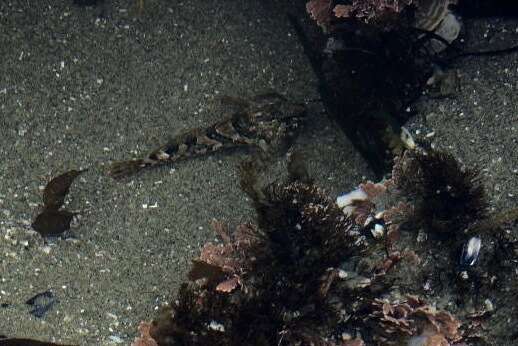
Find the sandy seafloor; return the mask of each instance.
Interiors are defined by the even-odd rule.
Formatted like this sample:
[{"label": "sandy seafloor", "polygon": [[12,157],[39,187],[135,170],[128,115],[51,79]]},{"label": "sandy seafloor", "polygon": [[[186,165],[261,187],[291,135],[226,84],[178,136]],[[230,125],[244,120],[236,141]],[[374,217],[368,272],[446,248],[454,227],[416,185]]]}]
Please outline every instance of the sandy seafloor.
[{"label": "sandy seafloor", "polygon": [[[272,89],[300,102],[318,99],[316,79],[279,3],[275,1],[206,0],[186,1],[146,1],[143,13],[137,13],[134,1],[108,1],[102,19],[99,8],[73,6],[71,1],[4,1],[0,5],[0,303],[9,305],[0,308],[0,334],[88,345],[130,344],[139,321],[152,319],[158,306],[170,300],[202,243],[215,238],[208,224],[214,218],[233,223],[253,220],[253,212],[237,181],[237,164],[247,156],[247,152],[217,155],[151,170],[123,182],[113,181],[104,174],[108,161],[142,156],[181,130],[204,125],[222,117],[213,100],[216,95],[250,96]],[[417,138],[433,132],[432,140],[438,147],[450,149],[466,165],[479,165],[494,209],[514,206],[518,195],[518,54],[489,58],[465,58],[453,67],[458,67],[462,88],[453,98],[437,100],[425,98],[417,105],[421,114],[408,125]],[[354,188],[362,179],[373,177],[369,169],[339,129],[320,112],[321,106],[310,102],[310,125],[301,134],[294,147],[303,151],[316,182],[334,194]],[[76,168],[91,168],[73,184],[66,207],[81,213],[67,240],[59,239],[47,246],[29,226],[41,203],[41,189],[52,176]],[[487,20],[469,24],[465,41],[477,41],[479,49],[493,43],[502,46],[518,42],[518,21]],[[34,318],[24,302],[35,294],[51,289],[59,301],[44,318]],[[285,157],[279,157],[270,171],[271,179],[284,175]]]},{"label": "sandy seafloor", "polygon": [[[117,340],[127,345],[133,338],[139,321],[153,318],[156,307],[170,300],[172,292],[183,281],[191,258],[199,253],[200,245],[215,237],[208,225],[213,218],[235,223],[254,220],[251,207],[238,185],[236,165],[247,156],[246,152],[218,155],[151,170],[123,182],[116,182],[103,174],[109,160],[130,158],[144,155],[179,131],[213,122],[223,116],[213,100],[216,95],[251,96],[272,89],[300,102],[317,98],[316,81],[296,37],[282,12],[275,6],[263,1],[146,1],[142,15],[135,12],[135,1],[107,1],[105,19],[99,19],[100,8],[76,7],[69,1],[30,1],[1,1],[0,6],[0,100],[1,127],[0,146],[0,303],[12,304],[0,310],[0,334],[60,341],[85,345],[105,345]],[[351,189],[369,170],[338,129],[313,107],[313,124],[300,137],[295,146],[305,151],[318,181],[335,192]],[[68,197],[68,209],[81,212],[71,231],[75,239],[58,240],[47,248],[38,234],[30,231],[29,225],[41,202],[41,190],[50,178],[67,170],[87,167],[92,168],[75,182]],[[32,316],[24,302],[35,294],[52,289],[59,301],[45,318],[39,319]],[[284,174],[285,158],[280,156],[271,171],[272,176]]]}]

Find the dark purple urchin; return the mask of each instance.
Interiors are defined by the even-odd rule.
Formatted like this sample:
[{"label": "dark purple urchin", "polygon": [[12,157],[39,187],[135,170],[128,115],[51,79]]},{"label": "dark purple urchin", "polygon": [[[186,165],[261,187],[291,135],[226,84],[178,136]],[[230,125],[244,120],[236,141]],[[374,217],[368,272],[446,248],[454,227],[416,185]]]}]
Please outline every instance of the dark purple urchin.
[{"label": "dark purple urchin", "polygon": [[393,179],[397,187],[416,201],[416,216],[421,219],[427,229],[431,231],[444,233],[461,232],[474,223],[482,219],[486,216],[487,201],[485,192],[479,178],[479,174],[476,170],[461,167],[459,163],[451,154],[438,151],[421,152],[415,151],[408,151],[395,163],[393,171]]},{"label": "dark purple urchin", "polygon": [[326,194],[323,190],[315,186],[297,182],[286,184],[271,184],[262,190],[268,203],[259,203],[256,208],[258,215],[257,221],[259,226],[271,240],[279,247],[279,251],[284,252],[289,250],[294,252],[288,256],[303,257],[308,260],[308,251],[313,251],[320,257],[313,259],[324,269],[335,264],[351,253],[360,253],[364,248],[361,242],[355,243],[360,235],[360,228],[350,218],[346,217],[340,208]]}]

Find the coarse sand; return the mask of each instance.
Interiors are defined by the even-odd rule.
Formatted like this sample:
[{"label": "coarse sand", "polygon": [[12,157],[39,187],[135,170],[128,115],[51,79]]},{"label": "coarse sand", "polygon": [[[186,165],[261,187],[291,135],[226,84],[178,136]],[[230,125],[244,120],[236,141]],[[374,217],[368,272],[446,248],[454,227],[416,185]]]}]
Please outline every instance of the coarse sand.
[{"label": "coarse sand", "polygon": [[[246,151],[211,156],[150,170],[119,183],[104,175],[109,161],[142,156],[182,130],[202,126],[221,118],[223,109],[214,102],[217,95],[251,96],[271,89],[308,105],[311,119],[293,146],[307,157],[310,174],[333,195],[352,189],[363,179],[373,178],[372,173],[344,135],[326,116],[318,102],[317,81],[285,14],[286,4],[276,1],[183,1],[149,0],[140,12],[134,0],[107,1],[103,7],[76,7],[69,1],[5,1],[0,4],[0,334],[87,345],[130,344],[139,321],[152,319],[158,307],[171,300],[176,288],[185,278],[186,270],[202,244],[215,238],[209,223],[214,218],[234,224],[254,219],[253,209],[238,184],[237,166],[247,155]],[[450,66],[458,70],[461,90],[446,100],[424,96],[415,106],[419,115],[406,124],[416,138],[427,137],[436,147],[449,150],[464,164],[480,168],[494,210],[516,206],[518,191],[518,53],[494,57],[466,57]],[[67,199],[67,208],[81,213],[71,228],[71,238],[45,242],[29,228],[41,204],[42,189],[50,178],[71,169],[90,169],[75,182]],[[466,21],[464,40],[471,50],[506,47],[518,43],[518,20],[487,19]],[[52,290],[58,301],[43,319],[31,315],[25,301],[37,293]],[[279,156],[269,171],[270,180],[285,175],[285,156]],[[294,12],[304,14],[303,1],[295,2]]]},{"label": "coarse sand", "polygon": [[[246,151],[211,156],[148,171],[119,183],[104,175],[107,162],[144,155],[182,130],[202,126],[221,118],[222,110],[213,99],[219,95],[248,96],[273,90],[299,102],[317,99],[316,80],[299,43],[283,12],[273,3],[258,1],[146,1],[142,13],[138,13],[135,1],[107,1],[104,7],[76,7],[69,1],[18,1],[0,2],[0,246],[0,305],[0,334],[87,345],[130,344],[139,321],[153,318],[157,307],[169,301],[174,291],[183,280],[191,258],[198,255],[201,244],[215,237],[208,224],[214,218],[235,224],[241,221],[253,221],[254,214],[237,181],[237,164],[248,156]],[[371,172],[347,140],[313,101],[310,126],[301,134],[295,146],[307,156],[310,170],[320,184],[336,193],[349,190]],[[30,230],[30,223],[41,204],[42,189],[49,179],[69,169],[91,168],[74,182],[67,200],[67,209],[81,213],[71,230],[72,238],[53,241],[46,245],[38,234]],[[24,302],[36,294],[49,290],[54,292],[58,301],[43,319],[32,316]],[[285,173],[285,157],[280,156],[270,170],[272,179]]]}]

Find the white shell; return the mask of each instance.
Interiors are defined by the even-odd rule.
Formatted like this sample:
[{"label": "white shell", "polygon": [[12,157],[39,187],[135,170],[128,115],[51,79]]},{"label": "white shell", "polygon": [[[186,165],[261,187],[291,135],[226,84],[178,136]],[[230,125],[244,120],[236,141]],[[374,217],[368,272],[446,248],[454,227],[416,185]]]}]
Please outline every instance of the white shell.
[{"label": "white shell", "polygon": [[354,201],[363,201],[367,200],[368,197],[366,193],[360,188],[357,189],[350,192],[337,197],[336,202],[337,206],[341,208],[352,205]]},{"label": "white shell", "polygon": [[225,332],[225,328],[224,325],[218,322],[213,320],[214,321],[211,321],[208,327],[212,330],[221,332]]},{"label": "white shell", "polygon": [[486,311],[491,312],[495,310],[495,309],[494,305],[490,299],[486,299],[484,302],[485,308]]},{"label": "white shell", "polygon": [[481,247],[481,238],[477,236],[470,238],[468,242],[463,249],[461,257],[461,265],[473,266],[477,260],[478,258]]},{"label": "white shell", "polygon": [[364,223],[364,227],[368,226],[374,219],[374,217],[370,216],[369,215]]},{"label": "white shell", "polygon": [[379,224],[375,224],[374,228],[371,231],[372,234],[374,238],[379,239],[383,237],[384,233],[384,229],[383,225]]},{"label": "white shell", "polygon": [[385,211],[381,211],[381,212],[376,213],[375,218],[379,220],[383,219]]},{"label": "white shell", "polygon": [[414,140],[410,132],[405,127],[401,127],[400,138],[401,140],[408,149],[415,149],[416,147],[415,141]]},{"label": "white shell", "polygon": [[[461,29],[461,23],[454,14],[448,13],[441,22],[435,31],[435,34],[443,38],[449,43],[453,42],[459,36]],[[436,40],[431,40],[431,48],[437,53],[441,52],[446,48],[445,44]]]},{"label": "white shell", "polygon": [[159,151],[156,155],[157,159],[160,160],[168,160],[170,157],[170,155],[163,151]]},{"label": "white shell", "polygon": [[347,272],[341,269],[339,269],[338,272],[338,277],[341,279],[345,279],[350,275]]}]

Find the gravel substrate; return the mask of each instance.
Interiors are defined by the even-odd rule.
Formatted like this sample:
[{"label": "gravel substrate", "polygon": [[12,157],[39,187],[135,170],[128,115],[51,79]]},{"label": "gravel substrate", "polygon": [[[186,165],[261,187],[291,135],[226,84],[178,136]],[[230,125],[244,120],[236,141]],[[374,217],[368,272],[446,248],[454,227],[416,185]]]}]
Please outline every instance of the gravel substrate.
[{"label": "gravel substrate", "polygon": [[[236,165],[248,156],[246,151],[210,156],[144,172],[130,179],[117,182],[104,175],[107,162],[142,156],[183,129],[198,127],[221,118],[223,111],[213,101],[218,95],[249,96],[273,90],[309,105],[309,126],[303,130],[293,148],[303,152],[316,182],[335,195],[353,188],[362,180],[373,175],[340,130],[324,116],[318,103],[317,81],[280,4],[275,1],[169,1],[165,0],[145,1],[143,11],[138,10],[136,1],[107,1],[103,7],[76,7],[69,1],[0,1],[0,334],[87,345],[130,344],[139,321],[152,319],[157,308],[168,301],[183,280],[191,259],[199,253],[200,245],[215,237],[208,224],[214,218],[234,223],[253,220],[254,215],[246,196],[239,189]],[[458,71],[461,89],[448,99],[434,99],[425,95],[416,106],[420,114],[407,125],[416,138],[426,137],[438,148],[447,149],[466,165],[479,167],[494,211],[516,206],[518,197],[518,53],[493,57],[466,57],[450,66]],[[68,238],[45,242],[29,227],[41,204],[41,191],[50,178],[71,169],[90,169],[76,180],[67,199],[67,209],[80,212]],[[464,39],[470,50],[503,48],[518,43],[518,20],[467,20]],[[491,300],[495,305],[494,334],[511,327],[517,312],[514,306],[500,307],[516,293],[511,276],[501,287],[509,292]],[[36,294],[50,290],[56,298],[55,306],[41,319],[31,315],[25,302]],[[285,174],[285,156],[279,156],[268,171],[272,180]]]},{"label": "gravel substrate", "polygon": [[[280,8],[262,1],[145,1],[144,11],[139,14],[135,1],[107,1],[104,7],[76,7],[69,1],[19,1],[0,1],[0,287],[0,334],[87,345],[130,344],[139,321],[153,318],[156,308],[169,300],[181,281],[192,257],[197,255],[201,244],[215,236],[208,226],[213,217],[235,223],[254,218],[250,206],[238,185],[236,165],[247,156],[246,151],[218,155],[151,170],[123,182],[116,182],[104,175],[107,162],[144,155],[179,131],[204,125],[222,117],[221,109],[215,106],[214,97],[219,95],[250,96],[266,91],[274,90],[300,102],[317,99],[316,81],[294,33]],[[303,132],[295,146],[308,156],[310,169],[318,182],[336,193],[351,189],[362,177],[371,175],[365,164],[339,130],[332,125],[312,102],[311,125]],[[30,230],[30,223],[41,204],[41,191],[50,178],[71,169],[91,168],[73,183],[66,208],[81,213],[71,230],[72,238],[44,243],[38,234]],[[49,289],[58,301],[43,318],[34,318],[25,302],[34,295]],[[272,178],[284,174],[285,157],[279,157],[271,170]]]}]

